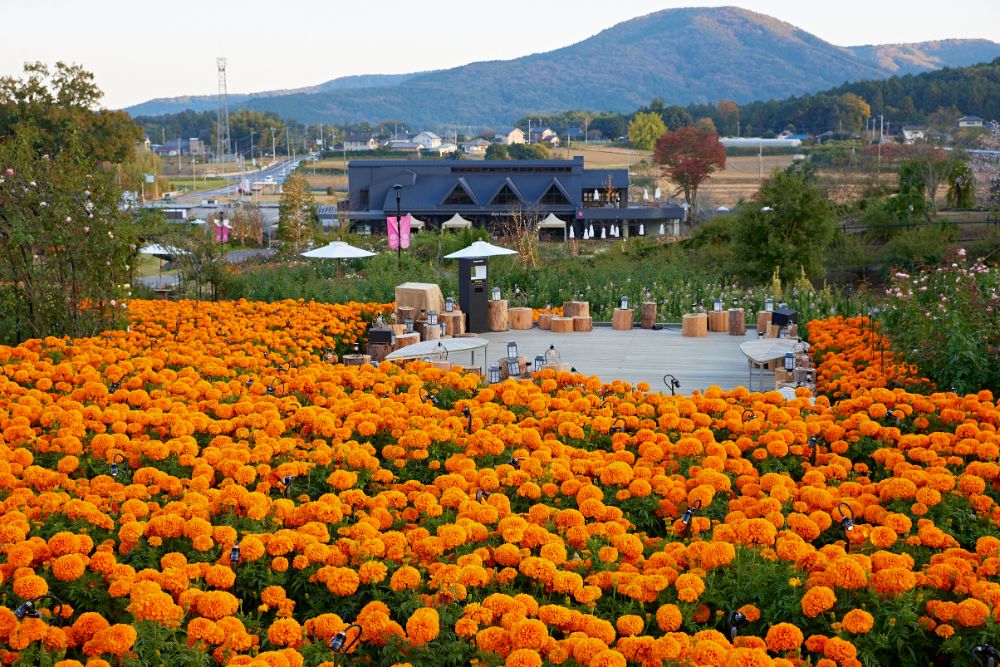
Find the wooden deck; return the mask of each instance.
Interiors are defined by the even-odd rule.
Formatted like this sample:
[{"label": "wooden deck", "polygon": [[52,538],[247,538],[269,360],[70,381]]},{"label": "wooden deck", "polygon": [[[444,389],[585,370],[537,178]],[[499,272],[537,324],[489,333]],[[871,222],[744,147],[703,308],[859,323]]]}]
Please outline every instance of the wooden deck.
[{"label": "wooden deck", "polygon": [[[535,355],[543,353],[553,344],[561,354],[561,360],[587,375],[596,375],[606,382],[618,379],[631,383],[648,382],[652,391],[668,391],[662,377],[669,372],[681,383],[680,394],[716,385],[727,391],[748,384],[750,380],[747,359],[739,349],[740,343],[757,339],[756,331],[749,328],[746,336],[731,336],[721,333],[710,333],[704,338],[682,338],[679,323],[658,331],[635,328],[628,331],[616,331],[607,326],[595,326],[592,332],[559,334],[536,328],[529,330],[485,333],[481,336],[490,341],[486,356],[491,364],[506,355],[506,342],[517,342],[519,355],[533,361]],[[760,389],[762,379],[765,388],[774,389],[774,373],[754,371],[754,389]]]}]

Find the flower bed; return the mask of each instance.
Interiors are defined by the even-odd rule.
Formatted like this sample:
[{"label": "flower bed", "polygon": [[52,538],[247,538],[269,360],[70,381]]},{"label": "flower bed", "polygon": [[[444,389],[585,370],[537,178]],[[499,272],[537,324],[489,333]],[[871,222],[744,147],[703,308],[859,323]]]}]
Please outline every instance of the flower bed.
[{"label": "flower bed", "polygon": [[[911,394],[868,376],[875,365],[857,366],[861,322],[833,320],[811,324],[810,335],[829,351],[820,361],[821,385],[851,397],[784,400],[776,393],[713,390],[690,396],[667,396],[619,382],[548,372],[483,388],[477,376],[446,372],[422,364],[345,367],[323,363],[324,349],[356,339],[377,305],[136,302],[131,331],[92,339],[35,341],[0,351],[0,643],[0,660],[28,665],[407,665],[681,665],[822,665],[971,663],[970,649],[996,638],[1000,618],[997,406],[991,394]],[[62,600],[40,599],[41,618],[16,618],[24,603],[47,593]]]}]

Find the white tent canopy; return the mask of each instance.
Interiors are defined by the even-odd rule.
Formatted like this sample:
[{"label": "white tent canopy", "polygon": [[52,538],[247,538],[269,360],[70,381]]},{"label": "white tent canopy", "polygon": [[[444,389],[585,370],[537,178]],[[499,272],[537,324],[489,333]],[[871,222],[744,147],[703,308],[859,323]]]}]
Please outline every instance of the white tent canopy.
[{"label": "white tent canopy", "polygon": [[545,229],[561,229],[565,240],[567,236],[567,223],[551,212],[545,219],[538,223],[537,228],[538,230]]},{"label": "white tent canopy", "polygon": [[441,228],[442,230],[447,229],[455,229],[472,228],[472,222],[464,218],[459,214],[456,213],[452,218],[442,223]]},{"label": "white tent canopy", "polygon": [[482,241],[477,241],[465,248],[445,256],[446,259],[465,259],[480,258],[503,255],[514,255],[518,254],[516,251],[501,247]]},{"label": "white tent canopy", "polygon": [[426,223],[423,221],[411,216],[411,224],[410,222],[411,229],[415,229],[422,230],[426,228]]},{"label": "white tent canopy", "polygon": [[324,246],[300,254],[305,257],[312,258],[335,259],[349,259],[370,257],[376,254],[341,241],[336,241]]},{"label": "white tent canopy", "polygon": [[165,258],[167,259],[181,255],[187,255],[191,254],[189,251],[174,247],[157,244],[150,244],[140,249],[139,253],[142,254]]}]

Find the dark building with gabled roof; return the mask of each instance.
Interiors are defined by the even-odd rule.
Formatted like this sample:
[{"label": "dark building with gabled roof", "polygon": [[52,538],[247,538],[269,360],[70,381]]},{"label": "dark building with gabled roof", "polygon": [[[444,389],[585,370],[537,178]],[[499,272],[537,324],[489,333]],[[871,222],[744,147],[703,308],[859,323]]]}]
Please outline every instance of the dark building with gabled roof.
[{"label": "dark building with gabled roof", "polygon": [[355,160],[348,164],[349,198],[344,204],[354,228],[378,234],[385,233],[385,217],[397,214],[395,185],[400,185],[399,211],[422,219],[434,230],[457,213],[478,227],[494,229],[515,213],[536,215],[541,219],[553,214],[568,223],[573,222],[576,238],[581,238],[584,226],[617,225],[627,236],[629,228],[645,223],[679,220],[684,217],[684,210],[676,205],[659,208],[630,207],[628,203],[629,177],[625,169],[585,169],[582,156],[568,160],[518,160],[504,161],[440,160]]}]

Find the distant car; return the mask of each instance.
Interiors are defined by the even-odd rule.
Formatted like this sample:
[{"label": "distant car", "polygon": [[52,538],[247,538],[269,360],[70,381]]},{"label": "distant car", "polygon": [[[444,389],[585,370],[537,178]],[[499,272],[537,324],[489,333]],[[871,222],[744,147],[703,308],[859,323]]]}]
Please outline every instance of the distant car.
[{"label": "distant car", "polygon": [[270,183],[274,181],[274,177],[270,175],[267,175],[265,179],[266,182]]}]

